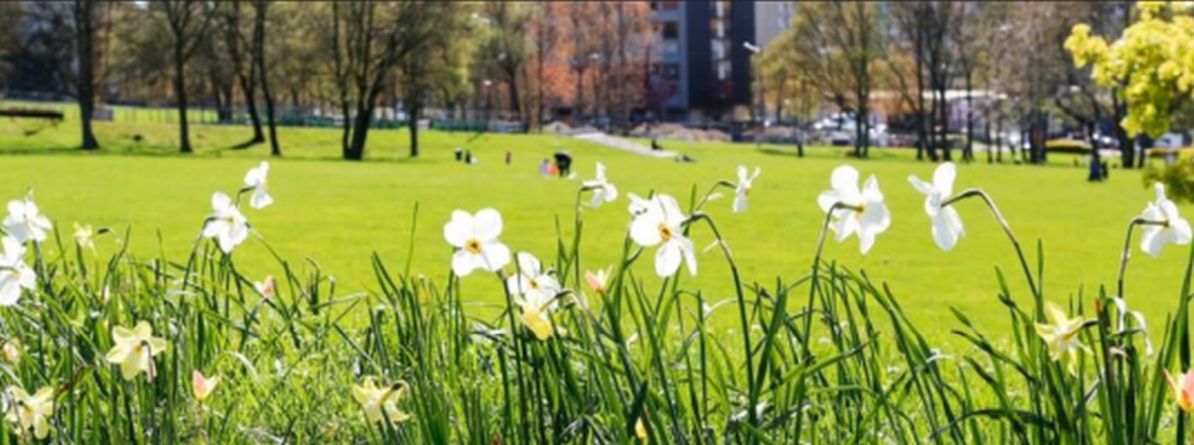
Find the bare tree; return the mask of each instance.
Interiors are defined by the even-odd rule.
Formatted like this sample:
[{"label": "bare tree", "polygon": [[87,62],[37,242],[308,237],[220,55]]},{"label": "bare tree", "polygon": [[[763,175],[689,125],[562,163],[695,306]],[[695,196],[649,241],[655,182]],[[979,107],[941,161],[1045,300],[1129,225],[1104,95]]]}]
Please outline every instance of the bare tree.
[{"label": "bare tree", "polygon": [[805,59],[808,63],[800,65],[801,74],[823,91],[828,91],[833,101],[844,111],[854,111],[855,121],[854,156],[865,157],[869,154],[869,102],[873,79],[872,68],[881,53],[883,45],[874,4],[864,3],[810,3],[802,5],[794,25],[792,37],[797,41],[797,50],[816,55]]},{"label": "bare tree", "polygon": [[160,4],[165,14],[172,39],[174,78],[174,88],[179,116],[180,150],[183,154],[193,152],[189,136],[189,128],[187,116],[188,105],[187,100],[186,63],[193,55],[207,29],[211,16],[207,8],[207,3],[199,0],[162,0]]},{"label": "bare tree", "polygon": [[76,98],[80,112],[82,139],[81,148],[85,150],[94,150],[101,147],[94,133],[92,123],[95,106],[96,69],[96,49],[94,44],[97,31],[98,12],[96,0],[73,0],[73,13],[76,42],[75,52],[78,69],[76,80]]},{"label": "bare tree", "polygon": [[[256,64],[250,62],[246,64],[243,50],[247,45],[241,29],[241,9],[240,0],[234,0],[222,4],[224,13],[223,18],[222,29],[232,68],[240,87],[253,131],[253,136],[247,141],[236,148],[245,148],[265,141],[260,118],[256,103]],[[249,51],[251,55],[256,52],[255,48],[250,47]]]},{"label": "bare tree", "polygon": [[266,27],[268,11],[271,2],[267,0],[255,0],[253,4],[255,15],[253,30],[253,61],[254,69],[257,74],[266,108],[266,112],[269,131],[269,138],[272,157],[282,155],[277,135],[274,104],[274,97],[271,91],[265,53],[266,35]]},{"label": "bare tree", "polygon": [[453,10],[458,6],[445,2],[408,0],[404,1],[382,3],[371,1],[332,3],[332,25],[331,42],[335,82],[343,118],[342,155],[347,160],[360,160],[364,158],[366,140],[377,102],[397,65],[417,49],[430,33],[446,25],[446,19],[460,10]]}]

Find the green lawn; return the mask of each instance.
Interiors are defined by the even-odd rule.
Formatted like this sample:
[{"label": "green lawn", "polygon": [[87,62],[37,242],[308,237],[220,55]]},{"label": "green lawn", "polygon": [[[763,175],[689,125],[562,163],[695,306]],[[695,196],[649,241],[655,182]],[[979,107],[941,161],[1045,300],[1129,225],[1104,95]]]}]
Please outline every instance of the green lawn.
[{"label": "green lawn", "polygon": [[[776,275],[794,281],[809,269],[823,216],[814,198],[827,187],[830,170],[846,162],[867,174],[876,173],[894,216],[891,230],[881,235],[869,256],[860,256],[856,239],[827,245],[825,257],[865,271],[877,280],[887,282],[917,322],[937,328],[930,333],[945,338],[955,323],[947,308],[958,307],[984,326],[1007,319],[997,300],[996,266],[1007,271],[1020,298],[1026,298],[1011,245],[978,200],[959,205],[968,232],[954,252],[942,253],[933,244],[919,194],[905,180],[910,173],[930,177],[934,165],[914,161],[908,151],[875,149],[871,160],[847,159],[842,149],[814,148],[804,160],[780,153],[775,147],[729,144],[695,144],[667,141],[663,144],[697,159],[689,164],[644,158],[562,137],[429,132],[423,135],[423,156],[408,160],[406,131],[371,131],[367,162],[337,161],[339,134],[336,130],[281,128],[284,158],[271,160],[271,188],[277,204],[262,211],[245,210],[255,229],[279,254],[297,264],[310,257],[336,279],[341,293],[373,289],[369,255],[375,251],[395,267],[403,265],[414,232],[413,270],[440,281],[448,274],[450,251],[441,234],[452,209],[498,208],[506,220],[502,239],[514,249],[553,259],[558,228],[571,229],[572,207],[579,181],[546,179],[536,174],[537,163],[556,149],[567,148],[576,156],[580,179],[592,175],[594,161],[604,162],[622,193],[668,192],[685,201],[695,186],[700,194],[718,179],[732,179],[737,164],[763,167],[746,214],[731,215],[729,195],[707,207],[732,249],[747,282],[773,286]],[[175,156],[176,127],[124,110],[116,123],[97,122],[96,131],[105,148],[97,153],[77,152],[78,128],[71,120],[56,126],[0,119],[0,199],[17,198],[31,186],[43,211],[53,218],[65,243],[75,222],[132,230],[132,250],[144,257],[161,251],[180,261],[200,228],[213,190],[234,193],[246,171],[268,155],[264,145],[240,151],[229,149],[249,136],[247,127],[193,125],[196,156]],[[1062,301],[1084,289],[1089,293],[1114,282],[1125,225],[1153,197],[1136,172],[1115,170],[1106,184],[1087,184],[1085,169],[1069,166],[1069,157],[1042,167],[976,164],[960,166],[957,187],[980,186],[993,195],[1021,239],[1030,248],[1043,239],[1047,259],[1044,283],[1047,298]],[[1170,247],[1160,259],[1147,258],[1134,246],[1127,287],[1128,299],[1159,325],[1162,317],[1173,307],[1188,251]],[[585,212],[584,267],[600,268],[617,260],[629,217],[624,196],[615,204]],[[730,295],[729,272],[717,249],[700,254],[700,274],[682,284],[722,299]],[[253,240],[235,252],[238,268],[249,276],[281,273],[263,244]],[[471,276],[462,285],[479,305],[501,301],[498,288],[490,278]],[[481,162],[470,167],[452,161],[452,147],[472,149]],[[706,227],[696,226],[692,236],[700,250],[713,240]],[[99,239],[100,254],[118,249],[115,236]],[[650,264],[638,264],[639,275],[655,282]],[[511,166],[501,162],[507,149],[514,154]],[[413,228],[415,206],[420,212]]]}]

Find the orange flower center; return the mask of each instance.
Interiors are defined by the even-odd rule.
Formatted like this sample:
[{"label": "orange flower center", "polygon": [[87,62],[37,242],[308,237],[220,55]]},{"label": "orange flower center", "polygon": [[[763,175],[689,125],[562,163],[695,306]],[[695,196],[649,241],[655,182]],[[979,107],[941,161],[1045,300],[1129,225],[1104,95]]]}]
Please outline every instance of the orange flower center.
[{"label": "orange flower center", "polygon": [[670,227],[665,224],[661,223],[659,226],[660,235],[663,241],[668,241],[673,237],[673,233]]}]

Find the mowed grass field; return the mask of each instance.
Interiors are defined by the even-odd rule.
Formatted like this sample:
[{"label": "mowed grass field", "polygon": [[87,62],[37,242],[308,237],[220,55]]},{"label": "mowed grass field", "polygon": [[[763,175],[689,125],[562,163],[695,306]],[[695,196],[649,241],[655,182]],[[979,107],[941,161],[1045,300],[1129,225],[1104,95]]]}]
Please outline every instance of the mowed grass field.
[{"label": "mowed grass field", "polygon": [[[340,294],[374,289],[369,255],[376,251],[391,268],[399,271],[410,260],[412,272],[446,283],[451,251],[442,238],[442,227],[454,209],[498,208],[505,220],[502,238],[513,250],[528,251],[548,261],[555,258],[557,238],[571,236],[574,201],[580,180],[592,176],[594,161],[607,164],[609,178],[623,192],[616,203],[597,209],[584,208],[585,230],[582,247],[585,269],[601,268],[618,260],[628,221],[625,193],[667,192],[686,203],[694,190],[701,195],[718,179],[733,179],[737,164],[763,168],[745,214],[730,213],[731,190],[707,206],[736,257],[746,282],[773,287],[778,276],[789,283],[805,275],[811,264],[823,216],[814,199],[828,184],[831,169],[847,163],[878,177],[894,222],[867,256],[859,255],[857,240],[827,244],[824,256],[888,284],[916,322],[942,341],[957,324],[948,309],[956,306],[983,327],[999,331],[1006,316],[997,299],[996,267],[1003,269],[1020,301],[1028,299],[1013,251],[993,218],[978,200],[958,205],[968,232],[953,252],[943,253],[932,242],[921,196],[906,181],[909,174],[930,178],[935,165],[915,161],[909,150],[873,149],[871,160],[849,159],[841,148],[817,148],[801,159],[774,145],[663,142],[666,147],[692,156],[693,164],[651,159],[559,136],[423,132],[421,157],[409,160],[406,130],[370,131],[367,162],[338,161],[340,131],[331,129],[279,128],[285,157],[269,158],[266,145],[233,151],[251,132],[246,126],[193,125],[194,156],[176,156],[177,127],[164,121],[113,122],[96,122],[96,133],[105,148],[95,153],[79,152],[77,123],[71,118],[55,127],[11,118],[0,120],[0,199],[16,199],[32,188],[42,210],[53,219],[66,246],[75,222],[113,228],[116,233],[98,238],[100,257],[115,252],[123,241],[141,258],[164,254],[175,262],[184,260],[209,210],[212,191],[236,192],[247,169],[268,158],[271,189],[277,203],[261,211],[244,210],[260,237],[295,266],[309,271],[316,264],[335,279]],[[1108,183],[1087,184],[1086,171],[1061,158],[1046,166],[960,164],[956,189],[977,185],[992,195],[1034,259],[1037,239],[1045,244],[1045,298],[1062,302],[1084,290],[1089,295],[1114,284],[1126,224],[1153,197],[1138,171],[1113,170]],[[1175,305],[1188,249],[1169,247],[1159,260],[1145,256],[1134,244],[1127,284],[1127,299],[1158,325]],[[683,276],[681,286],[704,292],[710,300],[731,296],[730,275],[718,249],[700,253],[698,277]],[[251,278],[282,274],[279,266],[262,242],[254,239],[234,251],[238,269]],[[481,312],[504,300],[494,278],[481,274],[465,278],[462,287]],[[572,151],[578,176],[575,180],[548,179],[537,174],[538,163],[559,148]],[[635,267],[647,284],[656,283],[650,250]],[[473,151],[480,163],[471,166],[452,161],[454,146]],[[714,240],[706,227],[697,225],[692,236],[699,250]],[[514,158],[509,166],[502,162],[507,150]],[[1183,212],[1194,216],[1194,208],[1183,203]]]}]

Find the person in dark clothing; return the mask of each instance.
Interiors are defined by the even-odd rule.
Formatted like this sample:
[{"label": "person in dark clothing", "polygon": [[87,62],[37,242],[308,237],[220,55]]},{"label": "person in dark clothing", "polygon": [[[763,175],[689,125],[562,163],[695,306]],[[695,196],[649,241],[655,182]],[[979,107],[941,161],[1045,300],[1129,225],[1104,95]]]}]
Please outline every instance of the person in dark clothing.
[{"label": "person in dark clothing", "polygon": [[554,155],[556,165],[558,169],[558,173],[560,177],[567,177],[570,173],[570,168],[572,161],[572,157],[567,151],[557,151]]}]

